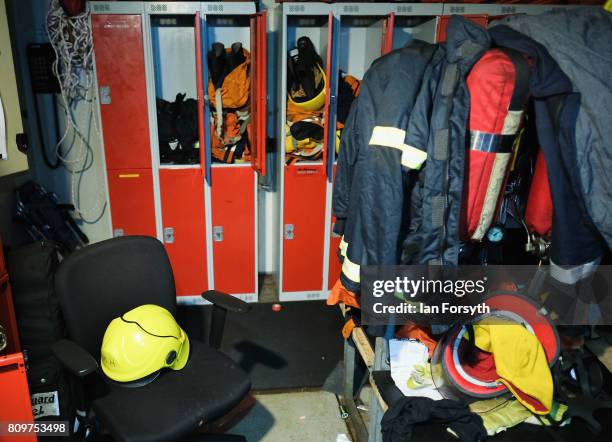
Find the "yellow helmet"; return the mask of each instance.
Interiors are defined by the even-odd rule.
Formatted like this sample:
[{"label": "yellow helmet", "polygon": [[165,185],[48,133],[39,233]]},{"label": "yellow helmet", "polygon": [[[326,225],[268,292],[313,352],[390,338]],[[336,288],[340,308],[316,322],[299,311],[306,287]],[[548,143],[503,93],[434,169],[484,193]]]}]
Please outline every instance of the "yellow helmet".
[{"label": "yellow helmet", "polygon": [[138,307],[111,321],[104,335],[101,350],[101,367],[106,376],[113,380],[120,382],[129,382],[140,381],[139,386],[150,382],[156,378],[162,368],[166,367],[175,370],[180,370],[185,366],[189,355],[190,346],[188,337],[168,310],[156,305],[147,304]]},{"label": "yellow helmet", "polygon": [[316,66],[320,74],[322,81],[321,89],[317,95],[313,98],[309,100],[303,101],[297,101],[292,98],[291,93],[288,94],[288,99],[292,104],[301,109],[305,111],[320,111],[324,106],[325,102],[326,82],[327,82],[325,70],[318,64]]}]

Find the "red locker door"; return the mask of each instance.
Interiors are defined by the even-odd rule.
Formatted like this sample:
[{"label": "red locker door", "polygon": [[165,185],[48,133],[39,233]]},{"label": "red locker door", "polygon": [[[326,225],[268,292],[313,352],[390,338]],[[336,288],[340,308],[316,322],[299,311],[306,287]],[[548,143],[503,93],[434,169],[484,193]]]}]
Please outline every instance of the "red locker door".
[{"label": "red locker door", "polygon": [[251,44],[251,82],[250,87],[251,95],[250,99],[251,103],[251,135],[252,139],[251,146],[251,163],[252,167],[260,176],[266,176],[266,144],[267,98],[266,85],[267,81],[266,72],[267,56],[266,11],[253,15],[250,20]]},{"label": "red locker door", "polygon": [[[13,422],[16,423],[34,423],[33,417],[31,400],[26,375],[26,368],[22,353],[13,353],[5,356],[0,356],[0,390],[3,395],[3,400],[0,401],[0,422],[2,422],[3,430],[7,430],[6,424]],[[0,442],[9,442],[13,441],[26,442],[36,442],[37,438],[35,433],[14,436],[6,434],[0,436]]]},{"label": "red locker door", "polygon": [[[439,16],[437,35],[437,42],[444,42],[446,39],[446,30],[450,16]],[[488,15],[484,14],[476,14],[472,15],[462,15],[467,19],[487,29],[488,23]]]},{"label": "red locker door", "polygon": [[141,21],[141,15],[92,15],[92,26],[96,63],[96,71],[99,90],[101,117],[107,169],[150,168],[151,164],[143,41]]},{"label": "red locker door", "polygon": [[215,282],[214,289],[233,294],[248,294],[255,293],[255,280],[256,276],[255,259],[255,179],[253,170],[247,166],[238,166],[224,167],[212,167],[212,180],[211,193],[214,278]]},{"label": "red locker door", "polygon": [[283,285],[282,290],[286,292],[297,291],[318,291],[322,289],[323,278],[322,274],[324,241],[326,184],[324,165],[320,164],[312,165],[303,165],[296,163],[285,168],[284,191]]},{"label": "red locker door", "polygon": [[152,174],[151,169],[126,169],[122,170],[108,170],[107,174],[113,231],[115,236],[130,235],[146,235],[156,237],[156,228],[153,189]]},{"label": "red locker door", "polygon": [[[329,261],[328,289],[332,290],[331,289],[340,276],[342,264],[338,258],[338,250],[340,245],[341,237],[333,233],[333,227],[336,219],[332,214],[331,221],[330,242]],[[333,176],[335,180],[336,166],[334,163],[333,170]]]},{"label": "red locker door", "polygon": [[383,31],[381,49],[381,55],[385,55],[393,50],[393,37],[395,21],[395,13],[391,13],[384,19],[383,26]]},{"label": "red locker door", "polygon": [[202,170],[198,168],[169,169],[163,168],[159,171],[164,239],[164,244],[168,253],[173,270],[175,281],[177,296],[198,295],[208,289],[207,276],[204,193],[204,180]]}]

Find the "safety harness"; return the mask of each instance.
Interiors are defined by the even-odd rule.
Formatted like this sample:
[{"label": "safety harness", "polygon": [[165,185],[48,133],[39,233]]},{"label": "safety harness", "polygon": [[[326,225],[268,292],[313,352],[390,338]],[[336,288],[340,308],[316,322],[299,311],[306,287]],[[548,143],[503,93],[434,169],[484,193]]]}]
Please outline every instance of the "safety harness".
[{"label": "safety harness", "polygon": [[250,53],[242,47],[242,43],[234,43],[231,48],[224,48],[223,43],[214,43],[209,55],[210,77],[208,87],[208,93],[211,98],[212,155],[218,161],[231,164],[237,160],[248,160],[250,156],[249,130],[250,126]]}]

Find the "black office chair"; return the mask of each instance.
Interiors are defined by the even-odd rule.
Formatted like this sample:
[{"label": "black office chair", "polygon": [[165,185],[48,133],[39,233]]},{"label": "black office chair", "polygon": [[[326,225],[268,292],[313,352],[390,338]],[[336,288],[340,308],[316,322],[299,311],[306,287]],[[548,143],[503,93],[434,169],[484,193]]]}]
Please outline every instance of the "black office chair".
[{"label": "black office chair", "polygon": [[[203,426],[224,415],[237,405],[250,389],[250,379],[229,357],[218,351],[226,311],[243,313],[249,310],[248,303],[212,290],[201,295],[214,304],[209,345],[190,339],[191,351],[187,365],[180,371],[165,370],[154,382],[141,387],[129,388],[107,380],[98,368],[103,335],[111,320],[140,305],[157,304],[176,314],[175,284],[169,260],[162,244],[154,238],[134,236],[110,239],[84,248],[68,256],[61,264],[55,277],[55,286],[70,340],[59,341],[53,347],[54,354],[72,375],[81,393],[74,397],[77,409],[86,410],[88,416],[95,415],[95,424],[86,418],[80,421],[91,428],[101,425],[116,441],[168,441],[180,440],[196,433]],[[188,440],[211,440],[204,436]],[[227,440],[237,440],[229,435]]]}]

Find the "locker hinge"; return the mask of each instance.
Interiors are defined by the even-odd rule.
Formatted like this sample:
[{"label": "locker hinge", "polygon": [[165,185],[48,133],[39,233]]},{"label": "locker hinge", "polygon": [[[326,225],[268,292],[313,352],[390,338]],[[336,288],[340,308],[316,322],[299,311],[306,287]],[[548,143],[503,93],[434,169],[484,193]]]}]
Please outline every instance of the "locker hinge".
[{"label": "locker hinge", "polygon": [[99,90],[100,102],[101,104],[106,105],[110,104],[112,103],[111,96],[111,91],[110,86],[100,86]]},{"label": "locker hinge", "polygon": [[223,240],[223,227],[221,226],[213,226],[213,240],[216,242],[222,242]]},{"label": "locker hinge", "polygon": [[120,228],[117,228],[113,230],[113,237],[119,237],[124,236],[124,230]]},{"label": "locker hinge", "polygon": [[294,239],[294,225],[292,224],[285,224],[284,229],[284,237],[286,240],[290,240]]},{"label": "locker hinge", "polygon": [[163,233],[164,243],[170,244],[174,243],[175,239],[174,234],[174,228],[170,227],[166,227],[163,229]]}]

